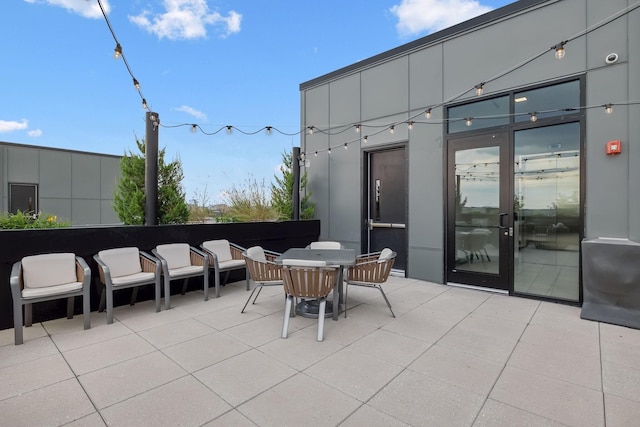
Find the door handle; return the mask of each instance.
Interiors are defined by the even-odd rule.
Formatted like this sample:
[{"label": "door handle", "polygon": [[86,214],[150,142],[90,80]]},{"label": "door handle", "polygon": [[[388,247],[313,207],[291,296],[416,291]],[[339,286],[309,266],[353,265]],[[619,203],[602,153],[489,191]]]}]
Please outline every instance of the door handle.
[{"label": "door handle", "polygon": [[504,225],[504,219],[510,214],[506,213],[499,213],[499,223],[498,227],[501,229],[506,229],[507,227],[508,226]]}]

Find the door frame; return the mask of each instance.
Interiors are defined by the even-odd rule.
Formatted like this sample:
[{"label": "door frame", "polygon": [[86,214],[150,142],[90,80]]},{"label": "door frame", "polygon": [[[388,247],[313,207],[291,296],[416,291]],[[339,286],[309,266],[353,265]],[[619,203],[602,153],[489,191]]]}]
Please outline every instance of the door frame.
[{"label": "door frame", "polygon": [[[472,134],[451,136],[447,139],[445,154],[446,170],[444,192],[445,208],[444,249],[444,273],[445,283],[449,282],[513,292],[513,222],[512,183],[513,169],[511,160],[512,156],[512,149],[511,132],[507,130],[497,130],[493,132],[480,132]],[[486,147],[498,146],[500,150],[499,157],[500,161],[499,174],[499,215],[497,231],[499,244],[497,261],[499,262],[498,274],[489,274],[464,270],[456,271],[455,267],[456,253],[455,241],[456,223],[455,193],[456,183],[452,176],[455,170],[455,152],[461,150]]]},{"label": "door frame", "polygon": [[362,174],[363,190],[361,193],[361,252],[365,253],[370,252],[370,243],[368,222],[369,218],[369,212],[370,188],[369,184],[370,164],[370,156],[375,153],[400,149],[404,150],[405,178],[406,186],[404,190],[405,215],[404,230],[406,236],[404,246],[401,251],[396,250],[399,256],[404,253],[404,262],[405,268],[402,272],[407,278],[408,266],[408,233],[409,227],[408,223],[409,219],[409,187],[408,152],[408,143],[399,143],[380,146],[363,149],[361,153],[362,157]]}]

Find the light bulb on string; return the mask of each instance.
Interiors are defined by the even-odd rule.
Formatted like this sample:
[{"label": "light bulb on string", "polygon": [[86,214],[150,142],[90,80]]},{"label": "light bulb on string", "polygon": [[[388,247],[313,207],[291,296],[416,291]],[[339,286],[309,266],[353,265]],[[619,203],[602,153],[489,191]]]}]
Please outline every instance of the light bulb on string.
[{"label": "light bulb on string", "polygon": [[122,54],[122,48],[120,44],[118,42],[114,50],[114,59],[119,59],[119,58]]},{"label": "light bulb on string", "polygon": [[345,141],[344,145],[344,149],[347,150],[348,150],[348,145]]},{"label": "light bulb on string", "polygon": [[148,110],[148,107],[147,102],[145,98],[143,98],[142,101],[142,108],[146,110],[147,108]]},{"label": "light bulb on string", "polygon": [[267,126],[265,129],[265,131],[267,135],[271,135],[272,126],[271,128],[271,126]]},{"label": "light bulb on string", "polygon": [[483,86],[484,88],[484,83],[481,83],[475,86],[475,92],[477,96],[481,96],[484,92]]},{"label": "light bulb on string", "polygon": [[557,59],[561,59],[565,57],[566,52],[564,46],[566,44],[566,40],[561,42],[552,47],[552,49],[555,49],[555,56]]},{"label": "light bulb on string", "polygon": [[226,126],[227,130],[227,134],[232,134],[232,132],[233,126],[229,125]]},{"label": "light bulb on string", "polygon": [[530,113],[530,121],[532,122],[536,122],[538,118],[536,112],[532,112],[534,113]]},{"label": "light bulb on string", "polygon": [[133,84],[136,90],[140,90],[140,85],[138,81],[136,80],[138,79],[133,78]]},{"label": "light bulb on string", "polygon": [[357,124],[356,126],[355,124],[355,131],[356,133],[360,133],[361,125]]},{"label": "light bulb on string", "polygon": [[471,117],[464,119],[466,120],[465,122],[466,126],[472,126],[472,119]]},{"label": "light bulb on string", "polygon": [[363,143],[367,143],[368,137],[366,134],[363,138]]},{"label": "light bulb on string", "polygon": [[191,132],[194,133],[197,131],[197,124],[192,124],[191,127]]},{"label": "light bulb on string", "polygon": [[330,156],[331,153],[331,148],[329,148],[327,152]]},{"label": "light bulb on string", "polygon": [[395,126],[393,125],[391,126],[390,126],[389,130],[390,134],[394,134],[394,132]]},{"label": "light bulb on string", "polygon": [[413,130],[414,124],[414,122],[413,121],[409,121],[408,124],[408,128],[409,130]]},{"label": "light bulb on string", "polygon": [[430,119],[431,117],[431,108],[427,109],[425,113],[425,117],[426,119]]},{"label": "light bulb on string", "polygon": [[608,103],[604,105],[605,112],[608,114],[611,114],[612,112],[612,106],[614,106],[610,103]]},{"label": "light bulb on string", "polygon": [[313,126],[309,126],[308,129],[308,133],[309,135],[313,135],[313,128],[314,128]]}]

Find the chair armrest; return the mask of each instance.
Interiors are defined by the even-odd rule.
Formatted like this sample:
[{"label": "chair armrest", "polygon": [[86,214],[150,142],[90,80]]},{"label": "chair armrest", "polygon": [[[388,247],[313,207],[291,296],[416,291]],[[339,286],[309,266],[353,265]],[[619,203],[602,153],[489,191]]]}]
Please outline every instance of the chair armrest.
[{"label": "chair armrest", "polygon": [[196,265],[203,266],[208,269],[209,263],[209,255],[198,249],[190,245],[190,257],[191,265]]},{"label": "chair armrest", "polygon": [[268,259],[266,260],[273,263],[277,257],[281,255],[281,253],[273,251],[263,249],[265,254],[265,258]]},{"label": "chair armrest", "polygon": [[161,268],[161,264],[160,260],[143,251],[139,251],[140,260],[142,271],[145,272],[159,273]]},{"label": "chair armrest", "polygon": [[10,284],[12,292],[14,299],[19,296],[21,296],[21,292],[24,286],[22,275],[22,269],[21,260],[13,264],[11,272],[10,280]]},{"label": "chair armrest", "polygon": [[91,280],[90,281],[91,275],[91,271],[88,265],[84,259],[80,256],[76,256],[76,274],[78,281],[83,283],[83,287],[89,285]]},{"label": "chair armrest", "polygon": [[106,277],[110,276],[110,272],[109,268],[102,260],[99,256],[98,254],[97,254],[93,256],[93,257],[98,266],[99,277],[101,282],[101,283],[106,284]]},{"label": "chair armrest", "polygon": [[232,259],[237,260],[242,260],[243,258],[242,253],[247,250],[246,249],[236,244],[230,242],[229,244],[230,246],[230,250],[232,258]]},{"label": "chair armrest", "polygon": [[356,264],[360,264],[360,263],[372,261],[376,260],[377,261],[381,252],[382,251],[376,251],[378,252],[374,252],[358,255],[356,258]]}]

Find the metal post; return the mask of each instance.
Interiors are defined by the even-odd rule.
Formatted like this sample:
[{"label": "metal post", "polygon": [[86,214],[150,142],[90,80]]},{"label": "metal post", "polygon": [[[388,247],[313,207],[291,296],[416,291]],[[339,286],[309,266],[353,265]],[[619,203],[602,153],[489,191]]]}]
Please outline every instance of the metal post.
[{"label": "metal post", "polygon": [[292,170],[293,178],[292,201],[292,220],[300,220],[300,147],[293,147],[292,156]]},{"label": "metal post", "polygon": [[158,149],[159,117],[157,113],[147,111],[146,116],[145,158],[145,195],[146,199],[145,210],[145,225],[158,225],[157,207],[158,191]]}]

